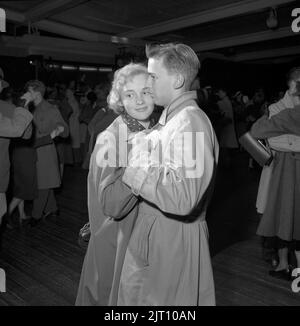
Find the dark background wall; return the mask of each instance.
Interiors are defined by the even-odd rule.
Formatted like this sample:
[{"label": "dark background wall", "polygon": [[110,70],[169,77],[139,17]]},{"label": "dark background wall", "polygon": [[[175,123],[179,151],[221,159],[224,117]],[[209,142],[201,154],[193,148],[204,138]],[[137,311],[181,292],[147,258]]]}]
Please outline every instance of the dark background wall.
[{"label": "dark background wall", "polygon": [[287,89],[286,80],[286,74],[293,66],[300,66],[300,59],[284,64],[256,64],[236,63],[212,59],[204,59],[201,65],[200,75],[201,87],[209,85],[218,87],[219,86],[225,87],[230,93],[236,92],[238,90],[244,91],[247,95],[251,95],[256,89],[261,87],[264,88],[268,95],[270,95],[279,91]]},{"label": "dark background wall", "polygon": [[[240,90],[251,96],[255,89],[263,87],[269,96],[270,95],[286,88],[286,73],[294,66],[300,66],[300,59],[284,64],[255,64],[235,63],[227,61],[223,61],[214,59],[204,59],[201,63],[200,78],[202,87],[209,85],[218,87],[219,86],[225,87],[231,94]],[[0,56],[0,66],[4,71],[6,80],[15,88],[21,88],[29,80],[35,78],[35,67],[29,63],[29,58],[8,57]],[[109,73],[105,72],[90,72],[70,71],[58,69],[46,69],[42,67],[39,70],[39,78],[48,85],[58,82],[63,82],[67,83],[72,80],[78,80],[84,73],[86,76],[86,80],[93,85],[105,81],[109,80]],[[76,63],[69,63],[65,62],[64,64],[76,65]],[[81,62],[80,65],[86,65]]]},{"label": "dark background wall", "polygon": [[[13,88],[19,89],[23,87],[27,81],[31,79],[35,79],[36,74],[34,65],[30,64],[30,58],[24,58],[12,57],[0,56],[0,66],[3,70],[5,75],[5,80],[7,80]],[[95,85],[101,82],[109,80],[109,73],[105,72],[96,72],[76,71],[57,69],[47,69],[41,64],[39,68],[38,78],[42,81],[47,85],[51,86],[56,82],[61,82],[68,83],[72,80],[76,80],[81,79],[82,75],[86,75],[86,80],[93,85]],[[63,64],[75,65],[79,65],[83,66],[86,64],[78,63],[70,63],[64,62]]]}]

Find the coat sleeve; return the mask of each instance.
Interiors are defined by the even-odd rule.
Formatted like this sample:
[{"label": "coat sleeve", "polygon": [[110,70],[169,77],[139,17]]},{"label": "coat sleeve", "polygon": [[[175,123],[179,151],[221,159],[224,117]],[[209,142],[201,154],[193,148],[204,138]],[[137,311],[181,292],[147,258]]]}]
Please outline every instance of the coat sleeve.
[{"label": "coat sleeve", "polygon": [[[286,152],[287,151],[291,151],[291,149],[288,138],[286,134],[287,133],[281,133],[283,134],[277,136],[271,137],[268,138],[269,144],[271,148],[278,151],[282,151]],[[288,109],[281,99],[279,102],[271,104],[268,109],[269,111],[269,117],[272,118],[284,111]],[[294,110],[295,108],[291,109]]]},{"label": "coat sleeve", "polygon": [[137,204],[138,198],[132,193],[130,188],[122,182],[122,179],[124,168],[118,166],[117,158],[116,141],[114,134],[106,131],[99,135],[92,155],[91,160],[88,182],[95,192],[98,202],[103,208],[104,214],[114,219],[121,219],[127,215],[134,207]]},{"label": "coat sleeve", "polygon": [[27,110],[23,108],[16,108],[14,114],[12,118],[4,117],[4,116],[0,114],[0,137],[21,137],[26,129],[29,125],[32,120],[33,117],[31,113]]},{"label": "coat sleeve", "polygon": [[69,128],[67,124],[63,118],[60,112],[56,107],[54,110],[54,118],[56,126],[63,126],[64,128],[64,130],[59,136],[64,138],[68,137],[69,133]]},{"label": "coat sleeve", "polygon": [[38,148],[46,145],[54,143],[53,142],[53,140],[50,135],[48,135],[46,136],[40,137],[35,139],[34,144],[34,148]]},{"label": "coat sleeve", "polygon": [[33,127],[31,123],[30,123],[28,127],[26,129],[22,137],[24,139],[30,139],[32,135],[33,129]]},{"label": "coat sleeve", "polygon": [[255,122],[251,129],[251,133],[254,138],[261,139],[279,136],[285,134],[294,134],[300,136],[300,108],[295,108],[293,109],[287,109],[283,110],[277,114],[272,116],[270,119],[266,116],[261,117],[260,119]]},{"label": "coat sleeve", "polygon": [[[137,150],[139,158],[133,156],[130,160],[129,165],[126,169],[123,178],[123,182],[129,186],[135,194],[156,205],[158,208],[166,213],[184,216],[189,215],[199,204],[201,200],[205,198],[206,191],[211,181],[217,160],[215,148],[219,146],[214,142],[207,124],[195,114],[188,119],[179,120],[167,148],[163,149],[164,155],[162,159],[158,162],[156,155],[152,155],[156,149],[152,149],[151,154]],[[194,136],[193,141],[187,140],[183,137],[185,133]],[[184,146],[180,146],[182,138],[184,141]],[[182,148],[182,151],[175,151],[176,148]],[[195,130],[204,130],[196,134]],[[147,135],[151,138],[154,132]]]},{"label": "coat sleeve", "polygon": [[102,125],[105,118],[105,113],[103,110],[103,109],[98,110],[98,111],[90,122],[88,126],[88,131],[89,129],[90,134],[93,133],[97,135],[99,133],[104,130],[101,126]]}]

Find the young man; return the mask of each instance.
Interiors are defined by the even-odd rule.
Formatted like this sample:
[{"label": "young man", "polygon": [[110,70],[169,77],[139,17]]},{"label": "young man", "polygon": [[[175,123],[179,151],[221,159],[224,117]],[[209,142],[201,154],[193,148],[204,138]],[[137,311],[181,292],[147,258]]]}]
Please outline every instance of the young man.
[{"label": "young man", "polygon": [[[0,247],[1,245],[1,236],[4,229],[4,226],[2,222],[3,217],[7,209],[6,198],[5,194],[8,186],[9,180],[9,173],[10,167],[9,154],[8,150],[11,137],[21,137],[29,125],[32,119],[32,115],[26,109],[22,108],[15,108],[15,106],[8,103],[4,101],[0,100]],[[2,70],[0,67],[0,94],[4,88],[10,86],[4,79],[4,75]]]},{"label": "young man", "polygon": [[[33,207],[31,225],[34,226],[44,217],[51,215],[56,215],[58,210],[53,189],[59,187],[61,183],[60,171],[56,148],[54,143],[50,143],[50,144],[37,148],[37,172],[38,196],[33,203]],[[69,128],[63,119],[58,109],[45,100],[44,101],[45,85],[38,80],[28,81],[26,86],[27,92],[25,95],[34,103],[35,107],[34,113],[35,135],[36,141],[51,134],[56,129],[61,129],[60,137],[67,137],[69,132]]]},{"label": "young man", "polygon": [[123,175],[123,182],[131,188],[132,192],[143,199],[139,205],[139,214],[127,248],[119,290],[118,305],[215,305],[215,292],[208,241],[208,231],[205,219],[207,206],[212,193],[214,177],[217,163],[219,146],[212,126],[207,116],[196,104],[196,91],[189,91],[200,67],[200,63],[196,54],[191,48],[183,44],[166,44],[146,48],[151,85],[155,104],[163,106],[164,110],[157,125],[145,137],[152,150],[147,151],[142,148],[131,152],[129,164]]}]

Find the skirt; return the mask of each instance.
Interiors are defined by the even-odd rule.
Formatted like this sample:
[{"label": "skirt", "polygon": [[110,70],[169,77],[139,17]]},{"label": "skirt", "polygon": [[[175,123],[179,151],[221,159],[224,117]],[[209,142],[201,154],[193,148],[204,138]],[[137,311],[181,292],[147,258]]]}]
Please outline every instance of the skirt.
[{"label": "skirt", "polygon": [[25,200],[34,200],[37,196],[37,185],[36,162],[36,150],[33,148],[23,146],[25,147],[17,147],[13,149],[12,154],[12,195],[17,198]]},{"label": "skirt", "polygon": [[260,214],[263,214],[265,209],[268,197],[269,189],[270,191],[270,183],[272,175],[273,167],[273,162],[268,166],[264,166],[262,171],[260,180],[258,190],[256,205],[257,212]]},{"label": "skirt", "polygon": [[270,182],[270,189],[264,213],[258,227],[257,234],[266,237],[272,237],[274,236],[286,241],[300,240],[300,167],[300,153],[284,152],[276,152],[276,153],[273,163],[273,169]]}]

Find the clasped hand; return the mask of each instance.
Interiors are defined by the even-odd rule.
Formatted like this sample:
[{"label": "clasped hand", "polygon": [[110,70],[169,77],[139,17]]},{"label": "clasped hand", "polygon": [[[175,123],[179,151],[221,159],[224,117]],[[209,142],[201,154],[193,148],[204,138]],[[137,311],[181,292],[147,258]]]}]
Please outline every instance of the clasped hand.
[{"label": "clasped hand", "polygon": [[151,133],[147,133],[144,131],[135,135],[130,141],[132,148],[128,156],[128,165],[131,167],[141,168],[145,168],[159,164],[159,158],[155,156],[156,152],[153,150],[156,146],[156,140],[152,139]]},{"label": "clasped hand", "polygon": [[64,127],[62,126],[58,126],[57,128],[53,130],[50,134],[50,137],[53,139],[63,132],[64,131]]}]

